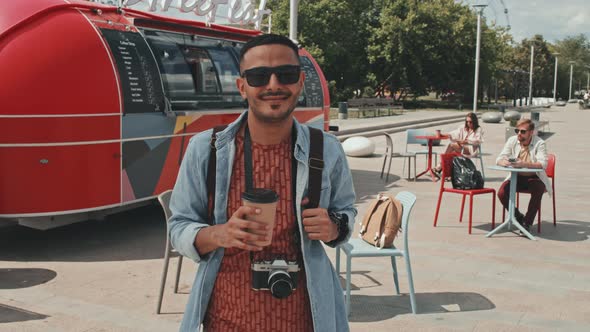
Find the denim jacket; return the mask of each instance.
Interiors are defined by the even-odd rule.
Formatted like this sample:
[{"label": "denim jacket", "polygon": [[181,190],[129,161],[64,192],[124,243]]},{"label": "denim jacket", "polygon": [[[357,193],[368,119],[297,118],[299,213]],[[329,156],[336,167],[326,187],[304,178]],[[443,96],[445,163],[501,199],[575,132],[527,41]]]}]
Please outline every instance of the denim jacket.
[{"label": "denim jacket", "polygon": [[[208,227],[208,204],[206,182],[211,136],[211,130],[197,134],[191,139],[181,166],[171,199],[170,206],[172,216],[169,222],[169,233],[172,245],[179,253],[199,263],[198,269],[180,329],[180,331],[198,331],[206,312],[216,278],[225,251],[222,247],[201,257],[193,245],[196,236],[202,227]],[[301,248],[306,272],[310,306],[315,331],[329,331],[340,332],[349,330],[343,295],[339,280],[321,242],[317,240],[310,240],[303,230],[301,212],[301,207],[297,203],[297,220],[301,234]],[[330,243],[330,245],[338,245],[349,240],[357,211],[354,206],[355,196],[350,170],[342,146],[334,136],[324,133],[324,165],[321,190],[320,207],[346,215],[348,219],[349,235],[340,242]],[[217,135],[216,145],[217,151],[215,206],[214,213],[215,224],[224,224],[227,220],[227,200],[233,162],[235,154],[235,138],[242,122],[246,117],[246,111],[240,117]],[[294,156],[297,160],[296,193],[295,201],[300,202],[307,194],[309,147],[309,132],[307,127],[294,120],[297,134]]]}]

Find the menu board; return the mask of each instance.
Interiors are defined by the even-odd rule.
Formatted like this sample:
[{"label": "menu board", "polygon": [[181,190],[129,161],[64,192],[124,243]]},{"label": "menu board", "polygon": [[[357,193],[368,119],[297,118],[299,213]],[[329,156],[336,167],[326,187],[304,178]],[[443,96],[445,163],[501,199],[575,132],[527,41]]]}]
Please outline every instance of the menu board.
[{"label": "menu board", "polygon": [[323,107],[323,90],[318,73],[316,71],[311,60],[308,57],[302,56],[300,58],[302,69],[305,74],[304,92],[306,100],[306,107]]},{"label": "menu board", "polygon": [[165,112],[165,101],[162,83],[156,62],[151,51],[144,38],[139,33],[105,29],[101,29],[114,57],[118,70],[124,102],[124,113],[140,113],[161,112]]}]

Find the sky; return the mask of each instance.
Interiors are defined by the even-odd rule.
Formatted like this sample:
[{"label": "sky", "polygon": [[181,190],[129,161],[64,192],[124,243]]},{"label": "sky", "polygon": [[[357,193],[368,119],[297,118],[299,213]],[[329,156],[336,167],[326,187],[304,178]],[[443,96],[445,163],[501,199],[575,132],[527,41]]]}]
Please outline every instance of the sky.
[{"label": "sky", "polygon": [[[552,43],[565,37],[583,34],[590,40],[590,1],[586,0],[469,0],[459,1],[469,4],[488,4],[488,6],[484,11],[484,15],[488,22],[495,19],[498,25],[506,26],[508,20],[512,29],[510,31],[516,42],[520,42],[523,38],[530,38],[536,34],[541,34],[546,40]],[[504,8],[508,9],[508,19],[504,12]]]}]

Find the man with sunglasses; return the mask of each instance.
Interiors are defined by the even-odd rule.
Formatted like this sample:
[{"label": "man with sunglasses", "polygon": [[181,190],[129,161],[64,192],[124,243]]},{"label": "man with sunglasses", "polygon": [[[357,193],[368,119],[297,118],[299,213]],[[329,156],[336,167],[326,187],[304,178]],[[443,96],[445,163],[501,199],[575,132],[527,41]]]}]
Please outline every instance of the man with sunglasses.
[{"label": "man with sunglasses", "polygon": [[[301,72],[297,46],[288,38],[271,34],[255,37],[242,47],[240,57],[240,75],[236,83],[241,94],[248,102],[248,110],[226,128],[216,134],[216,181],[213,217],[209,218],[209,203],[206,184],[212,131],[207,131],[192,138],[186,152],[171,199],[170,237],[172,244],[181,254],[200,263],[181,326],[180,331],[197,331],[202,323],[206,331],[349,331],[343,295],[339,280],[325,251],[323,244],[333,247],[348,240],[357,212],[354,207],[355,197],[350,170],[341,145],[333,135],[320,132],[323,142],[323,169],[319,177],[321,193],[318,208],[307,208],[311,196],[309,186],[311,167],[316,167],[310,156],[310,129],[294,120],[293,112],[302,89],[305,75]],[[296,287],[287,297],[277,298],[267,290],[252,287],[254,262],[272,261],[278,257],[297,264]],[[241,197],[248,183],[254,188],[272,189],[279,194],[274,230],[271,237],[267,225],[247,218],[260,213],[259,209],[242,205]],[[271,245],[259,244],[271,239]]]},{"label": "man with sunglasses", "polygon": [[[547,156],[546,145],[544,141],[534,134],[534,123],[529,119],[522,119],[517,122],[515,132],[517,135],[509,138],[506,143],[502,151],[496,160],[497,165],[506,167],[527,168],[540,168],[545,169],[547,165]],[[518,192],[527,191],[531,193],[531,197],[526,214],[523,215],[517,208],[515,211],[515,216],[518,222],[528,231],[533,223],[536,214],[540,207],[542,196],[546,190],[551,195],[551,186],[545,171],[540,172],[529,173],[523,172],[518,174],[516,190]],[[498,192],[498,197],[505,209],[508,210],[510,181],[508,176],[506,181],[503,182]]]}]

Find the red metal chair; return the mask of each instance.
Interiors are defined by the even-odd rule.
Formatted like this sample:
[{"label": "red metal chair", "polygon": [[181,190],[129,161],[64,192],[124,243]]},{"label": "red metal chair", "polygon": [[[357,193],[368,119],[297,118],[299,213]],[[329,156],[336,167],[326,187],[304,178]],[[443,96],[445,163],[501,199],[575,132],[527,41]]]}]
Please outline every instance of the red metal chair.
[{"label": "red metal chair", "polygon": [[459,154],[452,153],[454,154],[441,154],[441,164],[442,168],[441,183],[433,227],[436,227],[438,216],[443,194],[444,192],[460,194],[463,195],[461,206],[460,218],[460,222],[462,222],[466,194],[469,195],[470,200],[469,213],[469,235],[472,231],[472,228],[473,196],[491,193],[492,195],[492,230],[495,226],[495,201],[496,191],[492,188],[487,188],[468,190],[449,188],[445,188],[445,179],[451,176],[452,172],[452,161],[454,157],[459,156]]},{"label": "red metal chair", "polygon": [[[555,192],[555,164],[556,158],[554,154],[548,154],[547,166],[545,170],[546,174],[551,180],[552,190],[553,212],[554,226],[556,226],[556,215]],[[541,231],[541,207],[539,207],[538,214],[538,233],[542,232]],[[519,194],[521,193],[530,194],[530,191],[523,191],[521,192],[517,192],[517,201],[516,206],[519,207]],[[506,210],[503,208],[503,221],[504,219]]]}]

